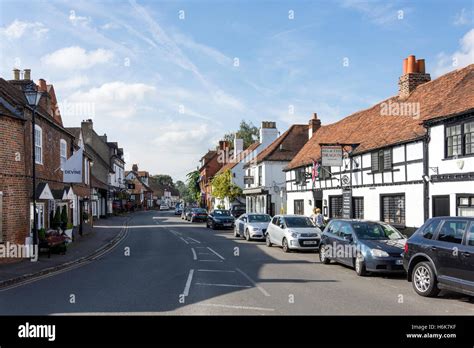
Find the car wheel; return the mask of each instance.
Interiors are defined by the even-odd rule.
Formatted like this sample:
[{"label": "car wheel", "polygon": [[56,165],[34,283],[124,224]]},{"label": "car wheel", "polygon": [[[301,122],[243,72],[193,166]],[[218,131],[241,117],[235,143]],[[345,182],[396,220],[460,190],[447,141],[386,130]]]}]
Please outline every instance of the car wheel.
[{"label": "car wheel", "polygon": [[214,222],[211,222],[211,228],[214,230],[216,230],[216,226],[215,226]]},{"label": "car wheel", "polygon": [[245,238],[248,242],[249,241],[251,240],[249,231],[250,230],[246,229],[245,234]]},{"label": "car wheel", "polygon": [[362,257],[360,256],[359,256],[355,259],[354,260],[354,267],[357,274],[357,275],[362,276],[366,276],[367,274],[365,263]]},{"label": "car wheel", "polygon": [[268,247],[272,247],[272,242],[271,242],[269,234],[267,232],[266,241],[266,246]]},{"label": "car wheel", "polygon": [[319,258],[321,263],[326,264],[328,264],[332,261],[328,258],[327,254],[327,251],[325,246],[324,245],[320,245],[319,254]]},{"label": "car wheel", "polygon": [[412,281],[413,287],[416,293],[422,296],[427,297],[432,297],[437,296],[440,290],[437,286],[437,281],[434,270],[429,262],[421,262],[416,264],[412,272]]},{"label": "car wheel", "polygon": [[286,238],[284,238],[282,242],[282,247],[284,252],[286,253],[290,252],[289,245],[288,247],[288,242]]}]

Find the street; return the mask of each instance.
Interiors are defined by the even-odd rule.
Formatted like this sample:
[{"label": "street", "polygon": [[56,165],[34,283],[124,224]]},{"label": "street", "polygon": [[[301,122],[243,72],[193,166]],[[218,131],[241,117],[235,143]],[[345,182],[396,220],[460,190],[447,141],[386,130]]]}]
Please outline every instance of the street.
[{"label": "street", "polygon": [[[264,242],[250,242],[234,237],[231,230],[208,230],[204,223],[190,223],[182,220],[171,211],[151,211],[131,213],[127,235],[114,249],[94,260],[71,270],[57,273],[28,283],[0,290],[1,315],[76,314],[120,315],[125,314],[150,315],[202,315],[206,314],[217,315],[443,315],[474,314],[473,299],[465,295],[443,292],[439,298],[425,298],[418,296],[403,276],[378,276],[359,277],[352,269],[336,264],[324,265],[320,263],[317,253],[285,253],[278,247],[267,248]],[[103,226],[103,228],[117,228],[117,226]]]}]

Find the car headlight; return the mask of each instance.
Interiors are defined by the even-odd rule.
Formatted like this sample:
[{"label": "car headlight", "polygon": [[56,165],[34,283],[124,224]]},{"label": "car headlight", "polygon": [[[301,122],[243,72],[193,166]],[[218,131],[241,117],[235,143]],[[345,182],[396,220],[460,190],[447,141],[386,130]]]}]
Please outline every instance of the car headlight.
[{"label": "car headlight", "polygon": [[251,229],[256,232],[260,231],[261,229],[257,227],[252,227]]},{"label": "car headlight", "polygon": [[389,257],[389,254],[386,252],[382,250],[378,249],[371,249],[371,252],[372,256],[377,257]]},{"label": "car headlight", "polygon": [[292,238],[298,238],[299,234],[298,236],[298,233],[293,232],[290,234]]}]

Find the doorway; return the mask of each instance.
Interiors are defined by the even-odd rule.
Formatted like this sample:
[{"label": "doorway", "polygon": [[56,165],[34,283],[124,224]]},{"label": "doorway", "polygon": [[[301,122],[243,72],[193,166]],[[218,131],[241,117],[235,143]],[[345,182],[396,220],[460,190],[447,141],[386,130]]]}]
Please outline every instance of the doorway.
[{"label": "doorway", "polygon": [[432,196],[432,200],[433,208],[432,215],[433,217],[442,216],[450,216],[450,200],[449,195],[442,195],[438,196]]}]

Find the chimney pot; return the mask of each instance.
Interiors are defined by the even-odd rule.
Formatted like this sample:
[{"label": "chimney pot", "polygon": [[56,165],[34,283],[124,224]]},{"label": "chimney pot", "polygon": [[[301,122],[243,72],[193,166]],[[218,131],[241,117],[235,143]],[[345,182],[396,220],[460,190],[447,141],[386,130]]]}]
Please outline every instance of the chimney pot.
[{"label": "chimney pot", "polygon": [[24,73],[23,78],[25,80],[31,80],[31,69],[24,69]]},{"label": "chimney pot", "polygon": [[405,58],[403,61],[403,75],[407,73],[408,62],[408,58]]},{"label": "chimney pot", "polygon": [[410,55],[408,58],[407,67],[407,73],[414,73],[418,72],[416,61],[416,59],[414,55]]},{"label": "chimney pot", "polygon": [[423,59],[419,59],[418,61],[417,59],[417,65],[419,74],[420,73],[425,74],[425,60]]},{"label": "chimney pot", "polygon": [[20,70],[15,68],[14,70],[13,68],[13,79],[15,80],[19,80],[20,78]]}]

